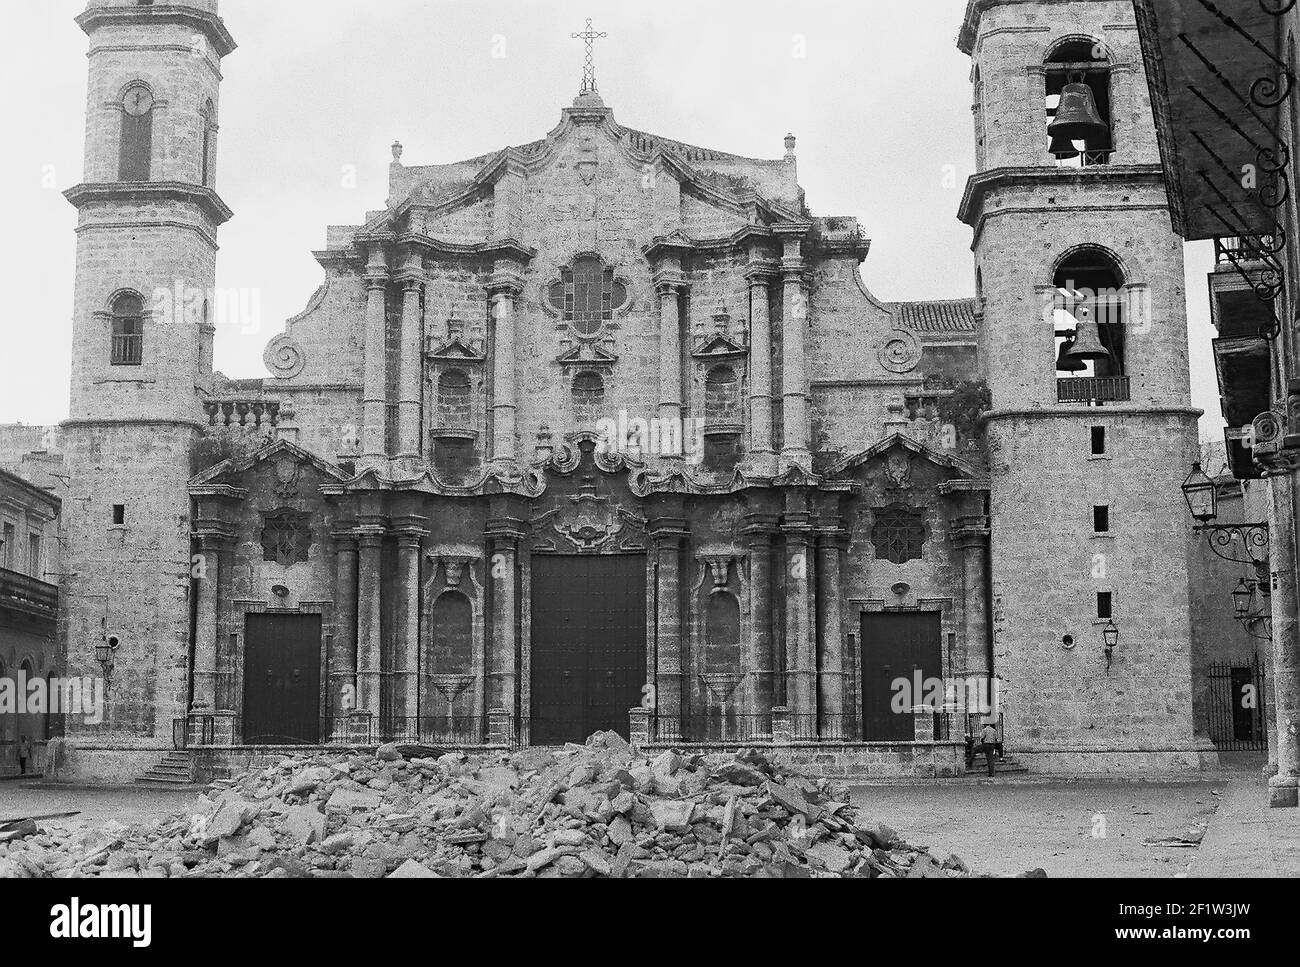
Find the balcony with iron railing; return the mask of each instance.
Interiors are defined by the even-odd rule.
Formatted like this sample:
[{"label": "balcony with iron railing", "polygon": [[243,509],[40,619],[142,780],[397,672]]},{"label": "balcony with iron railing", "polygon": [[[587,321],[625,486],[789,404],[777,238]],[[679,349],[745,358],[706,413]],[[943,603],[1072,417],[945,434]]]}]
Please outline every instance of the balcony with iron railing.
[{"label": "balcony with iron railing", "polygon": [[35,578],[6,569],[0,568],[0,608],[17,610],[40,617],[52,619],[56,617],[58,608],[58,587]]},{"label": "balcony with iron railing", "polygon": [[1058,403],[1098,406],[1113,402],[1129,402],[1131,397],[1130,377],[1124,376],[1114,377],[1074,377],[1057,379]]},{"label": "balcony with iron railing", "polygon": [[138,366],[142,364],[143,335],[139,333],[114,333],[112,337],[111,356],[111,364],[121,366]]}]

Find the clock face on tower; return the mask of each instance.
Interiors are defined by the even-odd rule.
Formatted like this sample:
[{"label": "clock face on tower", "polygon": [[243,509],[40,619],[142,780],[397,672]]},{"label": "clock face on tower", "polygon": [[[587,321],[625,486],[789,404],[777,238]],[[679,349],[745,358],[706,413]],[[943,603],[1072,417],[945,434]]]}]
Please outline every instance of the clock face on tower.
[{"label": "clock face on tower", "polygon": [[148,113],[153,105],[153,96],[146,88],[135,87],[127,92],[123,100],[124,108],[129,115],[138,117]]}]

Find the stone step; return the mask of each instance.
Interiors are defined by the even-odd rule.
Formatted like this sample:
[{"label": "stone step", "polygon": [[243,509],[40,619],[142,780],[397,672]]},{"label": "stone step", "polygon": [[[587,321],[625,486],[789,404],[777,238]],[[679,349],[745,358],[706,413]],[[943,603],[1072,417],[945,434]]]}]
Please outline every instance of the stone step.
[{"label": "stone step", "polygon": [[163,759],[134,780],[139,784],[174,786],[187,786],[194,785],[192,756],[186,752],[171,751],[164,754]]}]

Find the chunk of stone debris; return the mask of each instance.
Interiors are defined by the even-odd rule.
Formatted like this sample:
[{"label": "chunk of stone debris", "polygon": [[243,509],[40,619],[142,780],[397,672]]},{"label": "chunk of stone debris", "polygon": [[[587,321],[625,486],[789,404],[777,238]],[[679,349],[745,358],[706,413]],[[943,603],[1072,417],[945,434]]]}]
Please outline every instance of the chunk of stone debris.
[{"label": "chunk of stone debris", "polygon": [[294,840],[304,845],[324,840],[326,829],[326,816],[314,806],[305,805],[293,808],[284,819],[284,828]]},{"label": "chunk of stone debris", "polygon": [[408,859],[387,877],[391,879],[430,878],[440,878],[440,876],[422,864],[413,859]]}]

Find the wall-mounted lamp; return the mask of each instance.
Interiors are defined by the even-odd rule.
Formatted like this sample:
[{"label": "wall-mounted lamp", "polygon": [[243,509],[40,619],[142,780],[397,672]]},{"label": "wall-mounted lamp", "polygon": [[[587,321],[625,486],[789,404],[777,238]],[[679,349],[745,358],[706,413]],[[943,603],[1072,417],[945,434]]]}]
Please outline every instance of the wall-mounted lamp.
[{"label": "wall-mounted lamp", "polygon": [[106,688],[111,681],[114,669],[114,654],[121,644],[117,636],[108,636],[95,646],[94,653],[95,660],[100,665]]},{"label": "wall-mounted lamp", "polygon": [[1107,671],[1111,667],[1114,649],[1117,645],[1119,637],[1119,630],[1112,619],[1102,631]]}]

